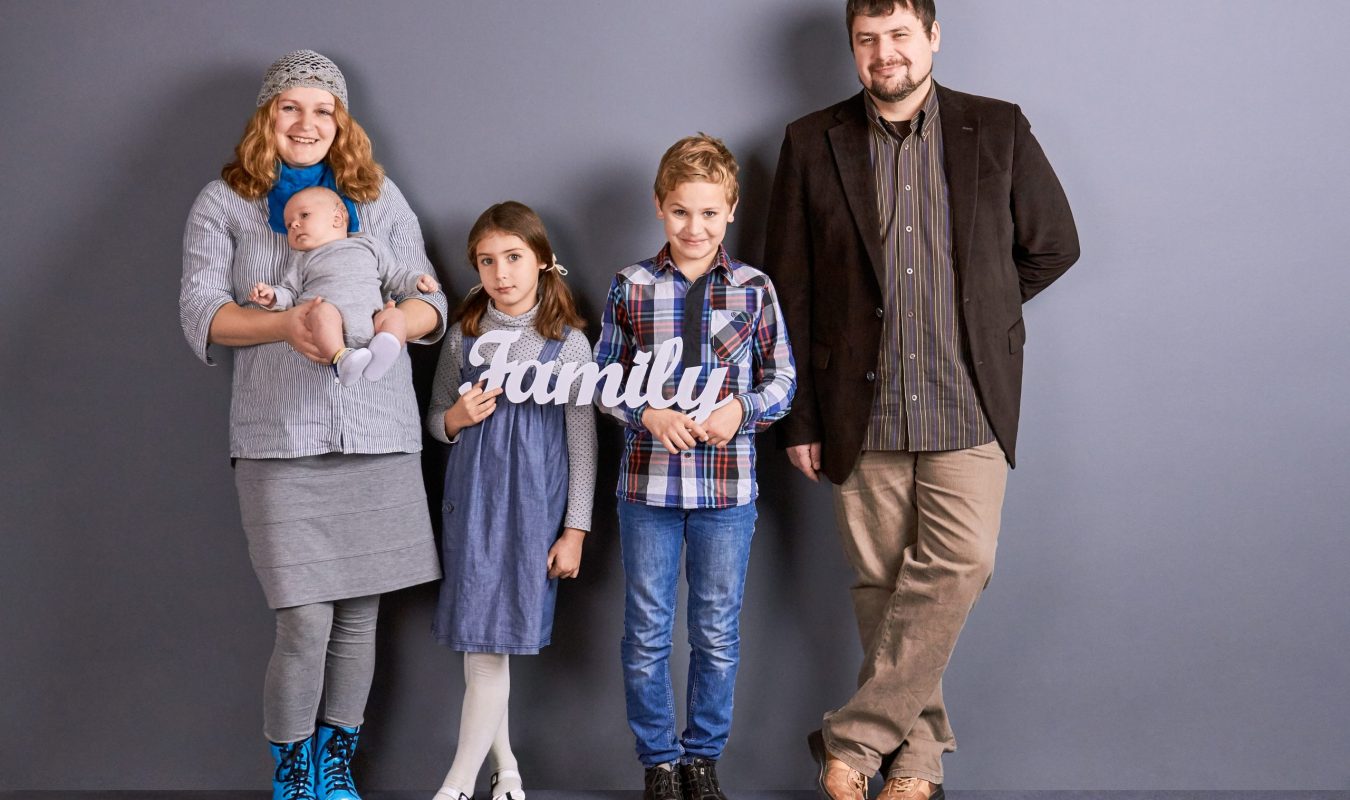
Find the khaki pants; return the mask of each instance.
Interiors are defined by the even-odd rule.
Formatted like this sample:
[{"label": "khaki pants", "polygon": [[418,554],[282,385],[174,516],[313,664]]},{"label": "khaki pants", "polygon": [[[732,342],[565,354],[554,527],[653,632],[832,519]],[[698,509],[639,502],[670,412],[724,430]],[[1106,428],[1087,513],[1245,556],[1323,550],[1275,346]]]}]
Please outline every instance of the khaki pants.
[{"label": "khaki pants", "polygon": [[845,552],[857,575],[852,594],[864,655],[857,692],[844,706],[825,715],[823,731],[828,751],[865,775],[875,775],[887,761],[888,777],[911,776],[942,783],[942,753],[954,751],[956,744],[943,704],[941,679],[968,615],[992,574],[1007,473],[1006,460],[997,442],[962,450],[933,452],[866,451],[848,479],[834,490],[836,517]]}]

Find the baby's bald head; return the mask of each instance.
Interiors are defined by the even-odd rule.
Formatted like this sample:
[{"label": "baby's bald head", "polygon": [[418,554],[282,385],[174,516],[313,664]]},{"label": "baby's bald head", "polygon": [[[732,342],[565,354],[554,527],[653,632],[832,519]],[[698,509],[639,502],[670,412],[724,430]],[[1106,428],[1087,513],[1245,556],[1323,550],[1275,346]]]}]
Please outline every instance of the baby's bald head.
[{"label": "baby's bald head", "polygon": [[325,187],[315,186],[296,192],[286,204],[283,215],[287,231],[288,242],[293,250],[308,251],[330,242],[346,238],[349,217],[345,204],[337,193]]}]

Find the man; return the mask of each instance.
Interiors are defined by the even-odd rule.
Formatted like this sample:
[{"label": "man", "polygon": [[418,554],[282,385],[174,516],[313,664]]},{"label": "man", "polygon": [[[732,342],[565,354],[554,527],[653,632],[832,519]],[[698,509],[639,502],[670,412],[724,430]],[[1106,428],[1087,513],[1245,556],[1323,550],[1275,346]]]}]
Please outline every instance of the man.
[{"label": "man", "polygon": [[940,680],[966,617],[991,575],[1008,466],[1014,463],[1024,336],[1021,306],[1066,271],[1078,258],[1077,234],[1064,192],[1017,105],[952,91],[933,82],[931,68],[942,37],[932,0],[847,0],[846,21],[863,93],[788,125],[773,190],[765,260],[796,342],[799,386],[793,411],[782,424],[790,461],[812,481],[822,473],[833,482],[836,516],[847,555],[858,576],[851,592],[865,655],[856,694],[829,714],[810,742],[820,766],[820,789],[831,800],[865,800],[866,777],[884,770],[887,780],[880,800],[942,798],[942,754],[956,749],[944,706]]}]

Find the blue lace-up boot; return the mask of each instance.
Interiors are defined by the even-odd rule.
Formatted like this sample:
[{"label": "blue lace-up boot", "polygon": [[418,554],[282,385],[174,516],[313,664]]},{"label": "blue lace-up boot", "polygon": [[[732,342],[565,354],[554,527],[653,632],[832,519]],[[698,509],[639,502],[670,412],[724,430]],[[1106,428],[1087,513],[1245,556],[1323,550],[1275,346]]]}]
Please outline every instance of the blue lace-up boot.
[{"label": "blue lace-up boot", "polygon": [[314,738],[310,738],[297,742],[286,744],[269,743],[276,766],[273,778],[272,800],[315,800],[315,767],[312,749]]},{"label": "blue lace-up boot", "polygon": [[320,722],[318,726],[316,744],[317,777],[315,785],[317,800],[361,800],[352,780],[350,765],[356,749],[360,727],[342,727]]}]

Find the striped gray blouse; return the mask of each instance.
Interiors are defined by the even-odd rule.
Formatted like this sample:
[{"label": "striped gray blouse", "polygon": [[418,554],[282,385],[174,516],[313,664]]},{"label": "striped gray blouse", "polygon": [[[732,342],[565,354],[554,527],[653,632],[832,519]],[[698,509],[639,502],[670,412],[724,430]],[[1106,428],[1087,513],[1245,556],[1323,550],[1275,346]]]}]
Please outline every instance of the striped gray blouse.
[{"label": "striped gray blouse", "polygon": [[[411,379],[411,365],[406,351],[379,382],[360,381],[346,388],[335,383],[332,368],[309,361],[283,342],[235,348],[230,423],[230,453],[238,458],[292,458],[333,452],[370,454],[420,451],[422,447],[419,415]],[[212,318],[228,302],[244,305],[250,289],[257,281],[273,285],[281,281],[290,253],[286,238],[268,226],[266,197],[251,201],[240,197],[220,179],[206,185],[191,208],[184,236],[184,257],[180,301],[180,320],[186,339],[200,360],[214,365],[207,339]],[[378,200],[357,204],[363,231],[382,239],[402,262],[420,272],[435,274],[427,258],[418,221],[395,185],[386,177]],[[448,306],[443,292],[411,295],[434,305],[441,319],[435,331],[419,343],[436,342],[444,332]]]}]

